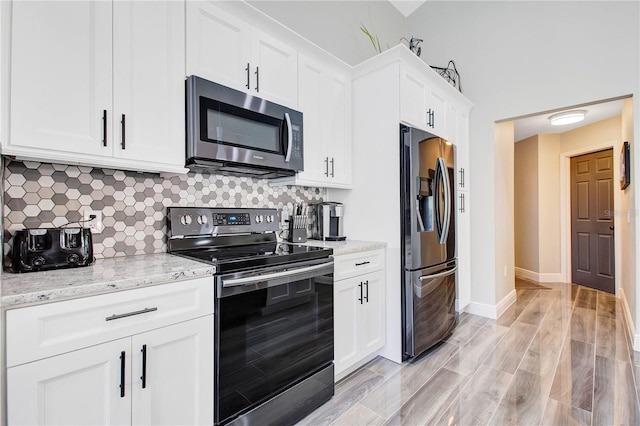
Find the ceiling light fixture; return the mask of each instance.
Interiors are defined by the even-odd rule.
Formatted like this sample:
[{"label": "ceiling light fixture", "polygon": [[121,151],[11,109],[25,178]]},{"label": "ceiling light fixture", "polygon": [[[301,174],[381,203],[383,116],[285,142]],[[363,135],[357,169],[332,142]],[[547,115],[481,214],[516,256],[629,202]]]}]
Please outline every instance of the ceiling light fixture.
[{"label": "ceiling light fixture", "polygon": [[557,126],[558,125],[563,125],[572,124],[584,120],[587,111],[583,110],[572,110],[555,114],[550,116],[549,118],[551,125]]}]

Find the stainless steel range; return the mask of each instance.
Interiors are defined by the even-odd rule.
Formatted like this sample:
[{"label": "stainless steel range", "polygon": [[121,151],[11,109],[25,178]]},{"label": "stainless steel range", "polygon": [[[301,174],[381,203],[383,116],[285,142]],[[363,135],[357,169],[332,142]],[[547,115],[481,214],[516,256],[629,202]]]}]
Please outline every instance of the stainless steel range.
[{"label": "stainless steel range", "polygon": [[333,262],[330,249],[277,242],[278,221],[276,209],[206,208],[169,207],[167,212],[169,233],[168,252],[211,264],[217,269],[214,276],[216,300],[214,320],[215,362],[215,425],[248,424],[273,425],[293,424],[330,399],[334,393],[333,350]]}]

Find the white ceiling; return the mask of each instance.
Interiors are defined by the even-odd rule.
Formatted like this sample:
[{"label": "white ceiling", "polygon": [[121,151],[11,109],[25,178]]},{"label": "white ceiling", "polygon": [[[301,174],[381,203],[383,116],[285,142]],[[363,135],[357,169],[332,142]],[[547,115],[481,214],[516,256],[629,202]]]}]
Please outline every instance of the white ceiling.
[{"label": "white ceiling", "polygon": [[[604,102],[572,107],[561,110],[557,110],[514,120],[514,140],[517,142],[537,134],[552,133],[562,133],[622,114],[623,99],[620,99],[612,101]],[[586,110],[587,112],[584,120],[570,125],[556,126],[551,125],[548,117],[559,112],[575,109]]]},{"label": "white ceiling", "polygon": [[424,2],[424,0],[389,0],[390,3],[399,11],[406,17],[407,17],[421,6]]}]

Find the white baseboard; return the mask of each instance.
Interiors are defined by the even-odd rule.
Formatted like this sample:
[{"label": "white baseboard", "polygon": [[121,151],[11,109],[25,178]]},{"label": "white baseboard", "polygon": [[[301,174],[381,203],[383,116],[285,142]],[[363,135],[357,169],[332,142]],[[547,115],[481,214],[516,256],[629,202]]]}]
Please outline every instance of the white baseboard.
[{"label": "white baseboard", "polygon": [[512,291],[499,302],[495,305],[491,305],[474,302],[470,302],[466,307],[465,311],[472,314],[478,315],[492,319],[497,319],[506,311],[508,307],[516,301],[516,292],[514,288]]},{"label": "white baseboard", "polygon": [[619,297],[622,303],[624,314],[626,320],[628,333],[633,346],[633,351],[640,351],[640,335],[636,333],[636,329],[630,310],[624,289],[621,287],[617,290],[619,290]]},{"label": "white baseboard", "polygon": [[461,313],[466,312],[471,301],[467,300],[462,300],[456,299],[455,302],[455,308],[456,312]]},{"label": "white baseboard", "polygon": [[546,283],[557,282],[564,282],[564,275],[561,273],[540,273],[524,269],[525,268],[514,267],[515,276],[534,281]]}]

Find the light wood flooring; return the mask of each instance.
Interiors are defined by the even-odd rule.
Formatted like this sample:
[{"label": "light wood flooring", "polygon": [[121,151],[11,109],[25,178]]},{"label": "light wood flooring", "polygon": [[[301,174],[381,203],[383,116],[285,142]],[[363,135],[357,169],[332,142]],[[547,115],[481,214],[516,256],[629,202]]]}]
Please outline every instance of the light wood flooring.
[{"label": "light wood flooring", "polygon": [[552,289],[517,289],[517,300],[497,321],[466,313],[460,314],[458,326],[445,343],[413,363],[397,364],[383,358],[377,358],[338,383],[333,399],[302,420],[299,425],[471,425],[480,424],[503,425],[639,425],[640,419],[637,380],[640,373],[640,354],[631,349],[620,303],[614,296],[572,284],[544,284]]}]

